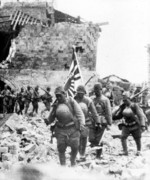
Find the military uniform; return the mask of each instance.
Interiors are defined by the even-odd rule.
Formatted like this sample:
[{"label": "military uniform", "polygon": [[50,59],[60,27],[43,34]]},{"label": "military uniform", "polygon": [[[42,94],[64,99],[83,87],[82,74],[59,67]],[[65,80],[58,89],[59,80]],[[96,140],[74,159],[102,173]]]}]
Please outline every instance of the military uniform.
[{"label": "military uniform", "polygon": [[57,139],[57,146],[59,154],[59,158],[61,166],[66,164],[66,160],[65,153],[67,147],[70,146],[71,148],[71,158],[70,156],[71,165],[74,166],[75,164],[76,156],[78,152],[79,146],[80,133],[80,129],[83,125],[85,120],[84,117],[83,113],[80,107],[76,101],[73,98],[69,97],[67,98],[64,90],[62,87],[58,87],[55,89],[55,93],[57,100],[57,101],[54,106],[50,113],[49,118],[48,118],[50,123],[52,123],[56,118],[56,122],[55,135]]},{"label": "military uniform", "polygon": [[29,108],[32,98],[32,94],[30,86],[28,86],[27,89],[24,94],[25,100],[25,114],[27,114]]},{"label": "military uniform", "polygon": [[24,94],[24,90],[22,87],[21,90],[17,95],[17,102],[19,106],[19,110],[16,112],[19,114],[23,114],[24,106],[25,101]]},{"label": "military uniform", "polygon": [[93,127],[93,124],[98,123],[100,123],[99,118],[99,117],[96,110],[93,102],[92,99],[85,95],[86,93],[85,87],[81,85],[77,87],[77,93],[75,97],[76,102],[77,101],[81,108],[84,114],[85,118],[85,129],[81,133],[80,142],[79,151],[81,158],[80,156],[81,161],[83,159],[84,161],[85,157],[85,153],[87,142],[87,141],[89,134],[89,129]]},{"label": "military uniform", "polygon": [[113,120],[122,119],[122,117],[124,121],[122,125],[122,132],[121,141],[122,143],[123,151],[122,155],[128,155],[127,140],[128,136],[131,134],[133,137],[136,143],[137,149],[137,155],[139,155],[139,153],[141,150],[141,130],[144,131],[141,129],[145,128],[145,116],[142,110],[137,103],[134,103],[130,101],[130,93],[128,92],[124,92],[123,95],[123,99],[124,103],[121,108],[115,116],[114,114]]},{"label": "military uniform", "polygon": [[4,88],[4,89],[1,93],[3,100],[3,113],[8,113],[9,109],[9,101],[11,93],[6,84]]},{"label": "military uniform", "polygon": [[32,116],[34,112],[37,113],[38,113],[38,104],[40,97],[38,90],[38,86],[36,86],[33,92],[32,97],[32,103],[33,107],[32,114]]},{"label": "military uniform", "polygon": [[107,88],[107,89],[104,90],[103,93],[110,101],[111,107],[113,107],[114,99],[112,90]]},{"label": "military uniform", "polygon": [[[100,119],[100,127],[99,125],[93,126],[93,129],[90,129],[89,140],[91,142],[91,146],[100,146],[100,142],[104,133],[105,130],[108,125],[111,125],[112,121],[112,116],[111,107],[109,99],[102,94],[102,85],[99,83],[98,83],[94,85],[95,98],[94,96],[93,101],[93,102],[95,106]],[[98,149],[96,157],[99,158],[101,153]]]},{"label": "military uniform", "polygon": [[46,90],[46,93],[45,91],[44,95],[41,96],[41,98],[45,106],[47,111],[51,111],[50,110],[52,99],[52,97],[50,93],[50,89],[49,86]]},{"label": "military uniform", "polygon": [[14,112],[15,108],[16,99],[16,95],[14,91],[15,90],[12,90],[10,95],[9,104],[9,112],[12,113]]}]

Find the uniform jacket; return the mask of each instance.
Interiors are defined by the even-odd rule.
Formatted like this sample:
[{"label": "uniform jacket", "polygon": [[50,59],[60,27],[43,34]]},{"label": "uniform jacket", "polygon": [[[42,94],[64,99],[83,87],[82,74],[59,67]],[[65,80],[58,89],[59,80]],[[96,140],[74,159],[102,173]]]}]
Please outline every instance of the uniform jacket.
[{"label": "uniform jacket", "polygon": [[97,123],[100,123],[98,114],[95,107],[93,102],[92,99],[86,96],[85,95],[81,101],[77,96],[75,96],[75,100],[80,104],[80,103],[84,103],[85,104],[87,108],[87,112],[85,111],[83,111],[85,118],[86,121],[88,121],[90,115],[92,115],[92,119]]},{"label": "uniform jacket", "polygon": [[93,101],[96,108],[97,112],[99,115],[100,116],[104,116],[106,120],[108,125],[111,125],[112,123],[112,115],[110,102],[108,98],[103,95],[99,96],[101,97],[94,97]]}]

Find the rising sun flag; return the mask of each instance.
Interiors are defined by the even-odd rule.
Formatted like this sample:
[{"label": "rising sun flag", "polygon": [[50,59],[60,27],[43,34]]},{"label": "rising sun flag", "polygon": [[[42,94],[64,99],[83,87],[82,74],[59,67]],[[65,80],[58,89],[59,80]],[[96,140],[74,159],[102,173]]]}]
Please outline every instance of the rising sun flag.
[{"label": "rising sun flag", "polygon": [[66,82],[64,86],[64,88],[67,92],[68,96],[74,97],[76,90],[77,86],[83,84],[83,81],[80,68],[79,65],[78,58],[76,53],[76,49],[74,46],[73,49],[72,62],[71,64],[69,72],[69,75]]}]

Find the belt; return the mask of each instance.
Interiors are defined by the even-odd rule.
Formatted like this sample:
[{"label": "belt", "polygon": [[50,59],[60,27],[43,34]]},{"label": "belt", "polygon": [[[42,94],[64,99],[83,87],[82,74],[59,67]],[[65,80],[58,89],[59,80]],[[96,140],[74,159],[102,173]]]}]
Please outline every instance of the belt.
[{"label": "belt", "polygon": [[86,125],[91,125],[92,123],[90,119],[86,119],[85,124]]},{"label": "belt", "polygon": [[72,122],[66,124],[62,124],[58,122],[57,125],[57,127],[61,128],[65,128],[74,126],[75,124],[76,123]]},{"label": "belt", "polygon": [[135,121],[130,123],[125,123],[126,126],[132,126],[136,124],[138,122]]}]

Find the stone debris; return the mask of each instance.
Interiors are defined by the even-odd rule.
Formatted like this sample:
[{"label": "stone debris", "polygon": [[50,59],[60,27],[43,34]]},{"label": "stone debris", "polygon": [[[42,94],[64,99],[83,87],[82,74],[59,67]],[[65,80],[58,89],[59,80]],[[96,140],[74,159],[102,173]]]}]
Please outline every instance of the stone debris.
[{"label": "stone debris", "polygon": [[[12,165],[28,165],[46,163],[50,163],[54,165],[52,166],[58,165],[60,169],[59,162],[56,141],[55,137],[52,144],[51,142],[50,144],[51,138],[50,126],[45,124],[44,119],[38,116],[32,117],[20,116],[16,114],[12,114],[4,125],[0,127],[0,172],[11,171]],[[122,149],[121,145],[120,138],[115,138],[111,135],[116,135],[121,134],[117,127],[117,125],[113,125],[109,131],[106,131],[102,142],[103,146],[91,148],[88,142],[86,153],[86,161],[82,162],[78,162],[76,167],[73,168],[75,172],[79,173],[83,172],[88,174],[90,172],[101,175],[107,179],[117,179],[130,180],[132,176],[135,180],[142,176],[142,180],[146,180],[147,175],[150,164],[150,146],[148,136],[149,138],[150,132],[148,131],[143,134],[142,142],[143,147],[142,156],[136,156],[136,147],[132,137],[129,137],[128,142],[129,152],[129,156],[119,156],[119,154]],[[95,152],[97,148],[102,148],[102,155],[100,159],[95,159]],[[68,166],[69,169],[70,148],[67,148],[66,154]],[[61,179],[61,176],[55,179]]]},{"label": "stone debris", "polygon": [[[34,161],[34,163],[37,162],[42,162],[55,158],[56,147],[56,143],[52,145],[50,143],[50,129],[49,127],[45,125],[44,121],[38,117],[29,118],[22,116],[18,116],[17,114],[13,114],[0,129],[0,161],[3,163],[7,161],[11,164],[17,163],[21,163],[20,162],[25,164]],[[1,170],[3,170],[4,166],[0,166]]]}]

